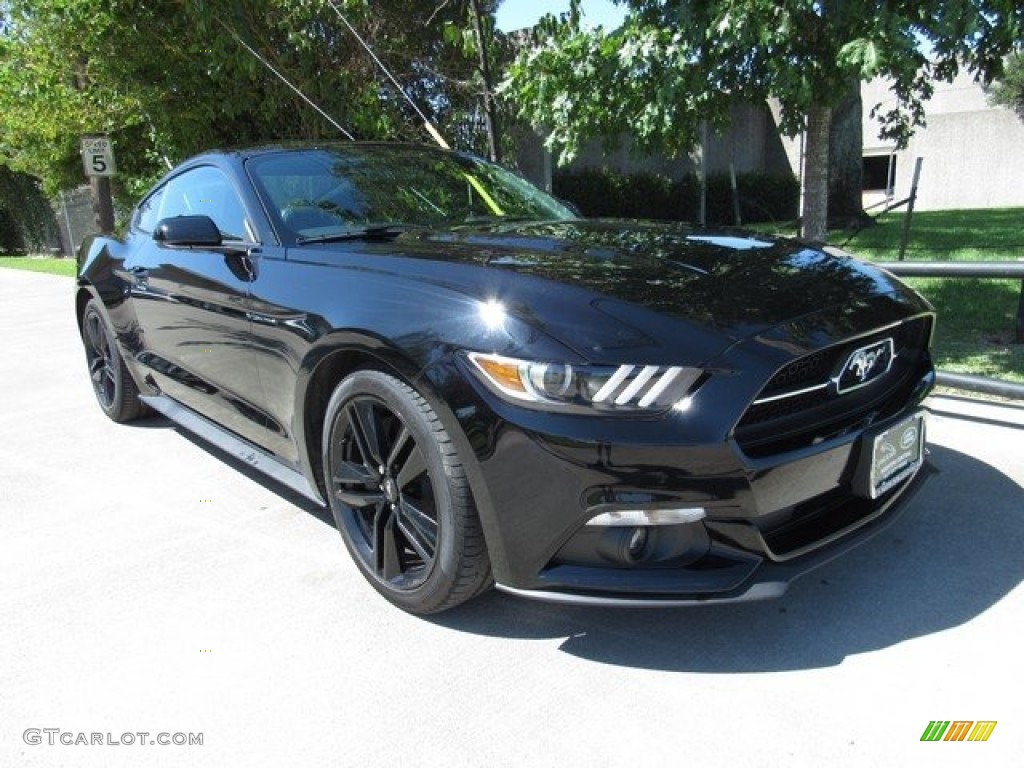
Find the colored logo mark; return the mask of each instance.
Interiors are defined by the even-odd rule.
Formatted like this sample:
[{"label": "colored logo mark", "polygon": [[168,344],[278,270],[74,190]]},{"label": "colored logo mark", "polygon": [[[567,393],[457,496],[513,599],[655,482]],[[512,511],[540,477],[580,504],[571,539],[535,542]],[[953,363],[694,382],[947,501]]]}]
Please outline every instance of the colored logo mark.
[{"label": "colored logo mark", "polygon": [[998,721],[930,721],[921,737],[920,741],[988,741]]}]

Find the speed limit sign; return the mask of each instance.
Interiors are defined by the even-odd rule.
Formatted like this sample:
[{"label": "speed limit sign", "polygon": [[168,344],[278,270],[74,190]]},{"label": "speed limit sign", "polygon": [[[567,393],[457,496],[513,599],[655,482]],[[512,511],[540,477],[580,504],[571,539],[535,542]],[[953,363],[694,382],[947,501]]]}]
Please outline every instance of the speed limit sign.
[{"label": "speed limit sign", "polygon": [[111,141],[108,137],[92,136],[81,138],[81,150],[86,176],[112,176],[116,173],[116,169]]}]

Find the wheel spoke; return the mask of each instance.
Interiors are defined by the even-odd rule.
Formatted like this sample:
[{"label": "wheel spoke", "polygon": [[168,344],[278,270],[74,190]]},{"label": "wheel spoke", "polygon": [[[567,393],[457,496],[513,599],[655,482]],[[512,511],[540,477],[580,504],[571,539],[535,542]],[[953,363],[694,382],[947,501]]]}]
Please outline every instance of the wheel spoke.
[{"label": "wheel spoke", "polygon": [[343,460],[338,462],[334,472],[334,482],[344,485],[352,485],[369,486],[377,483],[380,478],[375,469],[350,461]]},{"label": "wheel spoke", "polygon": [[111,357],[109,339],[102,327],[101,328],[97,322],[97,328],[98,348],[104,359],[109,361],[110,357]]},{"label": "wheel spoke", "polygon": [[352,427],[352,431],[358,446],[364,462],[369,467],[378,466],[383,463],[378,430],[378,423],[372,403],[357,400],[347,405],[346,410]]},{"label": "wheel spoke", "polygon": [[426,565],[433,559],[436,550],[437,534],[437,524],[435,520],[412,504],[408,499],[401,499],[397,521],[399,528],[409,543]]},{"label": "wheel spoke", "polygon": [[397,464],[403,452],[410,441],[410,432],[403,423],[401,429],[395,440],[387,459],[386,465],[389,469],[393,469]]},{"label": "wheel spoke", "polygon": [[87,341],[91,349],[98,355],[102,356],[97,336],[98,326],[98,321],[94,316],[90,315],[85,325],[85,329]]},{"label": "wheel spoke", "polygon": [[361,509],[369,506],[381,504],[385,501],[384,493],[377,485],[379,477],[374,469],[350,461],[342,460],[336,463],[333,475],[333,480],[336,485],[335,492],[336,497],[344,504],[355,509]]},{"label": "wheel spoke", "polygon": [[396,475],[397,484],[399,489],[403,489],[427,470],[425,458],[422,450],[419,446],[415,446]]},{"label": "wheel spoke", "polygon": [[374,527],[373,531],[374,541],[373,551],[376,570],[379,576],[388,581],[392,581],[400,575],[402,570],[400,556],[396,540],[395,523],[395,516],[387,505],[383,505],[374,518]]},{"label": "wheel spoke", "polygon": [[336,497],[345,505],[355,509],[359,509],[382,503],[386,500],[383,492],[376,490],[359,490],[343,488],[337,488],[335,492]]}]

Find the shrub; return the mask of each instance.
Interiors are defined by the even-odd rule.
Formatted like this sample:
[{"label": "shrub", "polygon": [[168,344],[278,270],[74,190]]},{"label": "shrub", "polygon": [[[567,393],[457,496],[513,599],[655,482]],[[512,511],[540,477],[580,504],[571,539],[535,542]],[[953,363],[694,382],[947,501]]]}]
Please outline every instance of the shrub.
[{"label": "shrub", "polygon": [[42,250],[58,241],[57,225],[53,211],[43,194],[36,178],[14,172],[0,164],[0,251]]},{"label": "shrub", "polygon": [[641,174],[627,175],[614,170],[585,168],[578,171],[558,171],[553,178],[553,188],[556,196],[571,201],[587,216],[617,217],[675,218],[670,206],[672,182],[665,177],[652,174]]},{"label": "shrub", "polygon": [[[586,216],[658,219],[685,221],[697,221],[699,206],[699,184],[695,173],[674,181],[663,175],[647,173],[626,174],[612,169],[584,168],[579,170],[557,170],[553,176],[553,188],[555,196],[573,202]],[[796,219],[800,185],[792,175],[749,172],[736,175],[742,222],[787,221]],[[729,224],[735,220],[729,174],[711,174],[707,181],[707,222]]]}]

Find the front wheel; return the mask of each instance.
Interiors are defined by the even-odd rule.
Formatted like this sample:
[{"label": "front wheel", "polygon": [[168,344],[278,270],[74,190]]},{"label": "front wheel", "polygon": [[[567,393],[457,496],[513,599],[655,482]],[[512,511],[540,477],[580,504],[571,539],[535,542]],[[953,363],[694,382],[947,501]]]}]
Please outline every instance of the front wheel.
[{"label": "front wheel", "polygon": [[450,608],[475,596],[490,583],[490,568],[481,528],[464,470],[449,436],[432,407],[411,387],[386,373],[361,369],[340,382],[328,403],[323,441],[324,474],[332,514],[347,547],[365,578],[392,603],[412,613],[429,614]]}]

